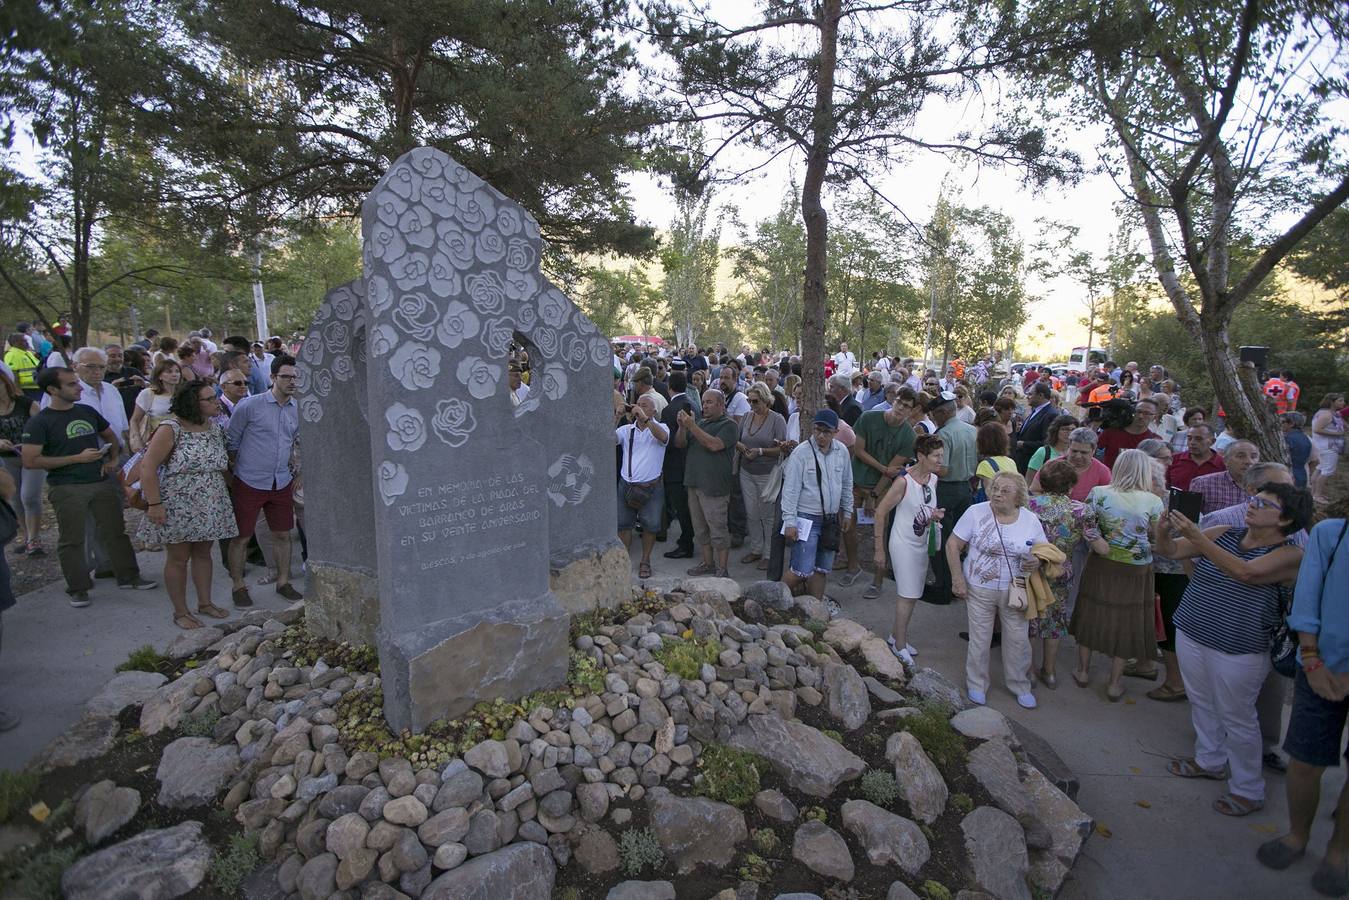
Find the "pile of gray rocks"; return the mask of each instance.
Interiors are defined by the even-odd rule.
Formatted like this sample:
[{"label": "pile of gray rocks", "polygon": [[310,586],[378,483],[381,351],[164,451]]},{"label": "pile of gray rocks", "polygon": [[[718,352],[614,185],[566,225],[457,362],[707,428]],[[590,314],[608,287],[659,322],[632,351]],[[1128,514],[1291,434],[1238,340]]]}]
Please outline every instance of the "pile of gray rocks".
[{"label": "pile of gray rocks", "polygon": [[[232,632],[204,628],[173,648],[177,654],[212,653],[202,664],[171,682],[143,673],[120,674],[90,705],[89,717],[49,749],[47,765],[67,765],[82,753],[97,754],[104,721],[139,703],[141,732],[151,736],[213,710],[221,715],[211,737],[180,737],[167,746],[157,769],[158,805],[177,810],[220,804],[258,839],[267,866],[258,876],[272,893],[303,898],[521,898],[550,896],[558,866],[576,865],[592,875],[613,877],[621,858],[613,833],[632,821],[632,804],[644,800],[651,828],[667,860],[683,875],[701,866],[727,867],[749,835],[744,812],[724,803],[676,794],[664,787],[695,784],[702,747],[715,740],[767,758],[789,789],[826,799],[865,771],[866,763],[842,744],[794,718],[800,706],[819,707],[846,732],[875,717],[896,718],[917,712],[898,691],[906,675],[880,638],[850,620],[834,620],[819,643],[805,627],[764,624],[760,612],[796,603],[781,586],[763,581],[746,591],[745,620],[731,613],[741,588],[728,579],[688,579],[671,594],[669,607],[578,636],[575,647],[605,669],[604,691],[515,720],[502,740],[486,740],[435,769],[342,748],[335,707],[346,692],[378,688],[378,674],[349,672],[322,662],[297,667],[275,640],[300,613],[250,613]],[[973,885],[995,897],[1030,897],[1030,887],[1057,890],[1091,825],[1088,818],[1024,759],[1001,715],[982,709],[960,712],[953,721],[958,730],[984,741],[971,755],[970,770],[995,800],[962,820]],[[940,773],[912,735],[898,731],[885,749],[915,822],[860,799],[844,803],[841,825],[865,851],[865,862],[915,876],[932,853],[921,828],[944,813],[949,793]],[[116,895],[120,886],[153,882],[155,897],[179,896],[203,881],[210,856],[197,822],[146,832],[87,856],[65,873],[62,890],[72,900]],[[842,835],[825,823],[805,819],[785,794],[764,790],[754,803],[764,817],[794,829],[792,857],[825,877],[851,882],[857,866]],[[92,786],[81,796],[76,819],[91,847],[100,844],[136,815],[143,798],[109,780]],[[688,634],[720,642],[720,657],[687,680],[665,670],[653,653]],[[923,669],[912,683],[937,700],[959,692],[936,673]],[[667,882],[623,882],[608,896],[665,896]],[[878,678],[859,673],[841,654],[859,654]],[[890,897],[909,896],[897,880]]]}]

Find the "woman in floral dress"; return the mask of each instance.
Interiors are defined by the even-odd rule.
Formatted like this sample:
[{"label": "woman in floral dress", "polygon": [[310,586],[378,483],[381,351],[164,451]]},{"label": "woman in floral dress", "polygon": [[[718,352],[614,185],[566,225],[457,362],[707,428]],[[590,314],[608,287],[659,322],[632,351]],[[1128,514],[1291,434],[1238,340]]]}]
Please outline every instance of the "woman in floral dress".
[{"label": "woman in floral dress", "polygon": [[[1094,519],[1084,504],[1067,496],[1077,482],[1077,470],[1065,459],[1054,459],[1040,468],[1040,484],[1042,492],[1029,498],[1029,507],[1038,517],[1050,542],[1063,552],[1066,557],[1059,577],[1048,581],[1055,602],[1042,615],[1030,622],[1029,631],[1033,651],[1040,650],[1039,680],[1049,689],[1055,689],[1058,684],[1055,671],[1058,643],[1068,632],[1069,594],[1074,581],[1073,560],[1077,549],[1085,540],[1085,532],[1093,527]],[[1031,677],[1035,678],[1037,671],[1033,661]]]},{"label": "woman in floral dress", "polygon": [[203,624],[187,609],[186,596],[189,564],[198,599],[197,612],[213,618],[228,618],[228,613],[211,602],[212,563],[211,548],[217,540],[236,537],[238,532],[225,478],[228,461],[223,430],[211,420],[218,412],[219,402],[212,384],[194,381],[182,384],[174,394],[168,416],[153,433],[141,465],[141,491],[148,505],[144,529],[147,539],[166,544],[164,579],[174,610],[174,621],[181,629],[199,629]]}]

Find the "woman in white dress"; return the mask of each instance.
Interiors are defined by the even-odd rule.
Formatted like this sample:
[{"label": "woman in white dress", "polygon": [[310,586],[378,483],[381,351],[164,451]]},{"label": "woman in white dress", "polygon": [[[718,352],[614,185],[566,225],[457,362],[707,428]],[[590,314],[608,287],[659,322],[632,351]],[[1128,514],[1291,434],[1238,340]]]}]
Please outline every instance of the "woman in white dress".
[{"label": "woman in white dress", "polygon": [[917,651],[907,640],[907,630],[914,607],[924,590],[930,555],[940,543],[939,523],[944,511],[935,506],[938,472],[944,461],[944,441],[934,433],[917,436],[914,445],[915,464],[901,477],[895,479],[876,509],[874,561],[881,566],[885,557],[885,523],[891,510],[895,511],[894,522],[889,534],[888,545],[897,591],[897,597],[893,631],[888,640],[891,651],[907,665],[912,666]]},{"label": "woman in white dress", "polygon": [[1325,480],[1335,472],[1345,445],[1345,426],[1340,414],[1346,403],[1344,394],[1330,393],[1325,395],[1312,419],[1312,430],[1311,441],[1317,452],[1320,462],[1308,482],[1313,494],[1318,500],[1324,500],[1323,491]]}]

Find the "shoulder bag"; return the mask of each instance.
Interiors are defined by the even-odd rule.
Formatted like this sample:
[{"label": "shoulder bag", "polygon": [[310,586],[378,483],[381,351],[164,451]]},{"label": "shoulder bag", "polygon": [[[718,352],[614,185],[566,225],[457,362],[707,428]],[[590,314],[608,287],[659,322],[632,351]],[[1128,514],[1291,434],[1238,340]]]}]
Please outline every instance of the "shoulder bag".
[{"label": "shoulder bag", "polygon": [[[146,446],[132,455],[119,471],[118,478],[124,493],[125,500],[128,506],[143,511],[148,510],[149,505],[141,490],[142,465],[148,446],[148,440]],[[176,450],[178,439],[177,426],[169,425],[173,431],[174,442],[169,454],[165,459],[165,465]]]},{"label": "shoulder bag", "polygon": [[819,549],[832,552],[839,550],[841,535],[839,518],[837,513],[824,512],[825,496],[822,485],[822,464],[818,453],[812,443],[812,452],[815,456],[817,487],[820,493],[822,512],[822,518],[817,545]]},{"label": "shoulder bag", "polygon": [[[1282,585],[1276,585],[1280,607],[1279,619],[1272,636],[1270,652],[1271,664],[1274,670],[1280,675],[1290,678],[1295,676],[1298,666],[1297,658],[1298,644],[1296,633],[1288,625],[1287,619],[1291,612],[1293,591]],[[1334,546],[1326,561],[1327,570],[1332,563],[1349,527],[1349,519],[1346,519]]]},{"label": "shoulder bag", "polygon": [[[657,484],[661,481],[659,477],[644,483],[634,483],[625,478],[623,484],[625,505],[634,510],[640,510],[649,502],[655,491]],[[636,428],[634,425],[628,436],[628,451],[627,460],[629,478],[633,470],[633,460]]]},{"label": "shoulder bag", "polygon": [[1011,560],[1004,542],[999,523],[994,512],[990,506],[989,512],[993,519],[1005,562],[1008,566],[1010,578],[1008,597],[1008,608],[1015,611],[1025,612],[1028,608],[1027,582],[1025,576],[1014,571],[1012,567]]}]

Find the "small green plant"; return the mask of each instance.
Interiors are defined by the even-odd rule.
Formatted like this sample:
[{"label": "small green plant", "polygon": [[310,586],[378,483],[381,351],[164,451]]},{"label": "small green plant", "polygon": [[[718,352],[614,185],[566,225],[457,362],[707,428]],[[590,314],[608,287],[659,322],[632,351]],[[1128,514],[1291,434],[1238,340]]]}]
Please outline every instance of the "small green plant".
[{"label": "small green plant", "polygon": [[213,706],[201,714],[189,714],[183,717],[180,723],[179,730],[184,736],[199,737],[212,737],[216,726],[220,720],[221,716],[219,709]]},{"label": "small green plant", "polygon": [[926,900],[951,900],[952,895],[949,889],[939,882],[932,880],[926,880],[919,888],[920,895]]},{"label": "small green plant", "polygon": [[651,828],[626,829],[619,839],[619,850],[625,873],[631,878],[637,877],[647,866],[657,870],[665,863],[665,857]]},{"label": "small green plant", "polygon": [[716,665],[721,651],[719,642],[710,638],[685,640],[670,640],[652,653],[654,659],[662,665],[669,672],[685,680],[695,680],[699,678],[702,664]]},{"label": "small green plant", "polygon": [[766,761],[752,753],[720,744],[710,744],[705,747],[698,761],[701,776],[696,789],[701,795],[740,807],[747,805],[760,790],[760,779],[767,766]]},{"label": "small green plant", "polygon": [[827,812],[824,808],[817,806],[812,806],[804,810],[802,818],[808,821],[813,820],[826,824],[828,816]]},{"label": "small green plant", "polygon": [[605,668],[590,655],[573,649],[570,654],[569,672],[567,681],[577,697],[604,692]]},{"label": "small green plant", "polygon": [[578,888],[574,886],[568,886],[560,891],[557,895],[556,900],[583,900],[582,896]]},{"label": "small green plant", "polygon": [[842,735],[839,731],[832,729],[823,729],[821,733],[838,743],[843,744],[843,739]]},{"label": "small green plant", "polygon": [[963,737],[950,725],[948,709],[942,705],[928,705],[921,707],[920,713],[901,719],[900,727],[917,738],[923,749],[943,773],[965,761],[967,753]]},{"label": "small green plant", "polygon": [[936,835],[928,825],[924,824],[919,825],[920,830],[925,838],[930,843],[936,842]]},{"label": "small green plant", "polygon": [[73,847],[50,848],[26,860],[16,867],[12,884],[15,889],[15,895],[30,900],[60,900],[60,880],[62,873],[74,863],[78,854]]},{"label": "small green plant", "polygon": [[772,876],[772,868],[768,862],[758,855],[753,853],[747,853],[744,858],[744,863],[737,872],[742,880],[763,883],[769,881]]},{"label": "small green plant", "polygon": [[321,658],[331,667],[341,667],[349,672],[360,672],[375,673],[379,671],[378,654],[376,648],[367,645],[348,642],[335,642],[329,639],[309,634],[303,616],[299,621],[289,626],[274,642],[281,653],[290,652],[293,664],[297,666],[311,666]]},{"label": "small green plant", "polygon": [[153,646],[147,644],[133,650],[125,661],[116,666],[117,672],[131,671],[162,672],[171,667],[172,661],[158,652]]},{"label": "small green plant", "polygon": [[775,832],[769,827],[755,829],[752,833],[752,839],[755,846],[758,851],[765,854],[771,854],[779,848],[781,842]]},{"label": "small green plant", "polygon": [[861,778],[860,789],[864,798],[875,805],[884,808],[889,808],[898,795],[898,788],[896,780],[893,774],[887,771],[874,769],[866,772]]},{"label": "small green plant", "polygon": [[812,619],[809,619],[802,624],[816,639],[822,637],[826,629],[826,624],[820,621]]},{"label": "small green plant", "polygon": [[230,836],[228,848],[224,853],[215,853],[210,866],[210,876],[212,884],[223,894],[236,897],[240,892],[244,881],[260,862],[257,835],[234,834]]},{"label": "small green plant", "polygon": [[962,816],[967,814],[972,811],[974,807],[974,803],[971,797],[964,793],[955,793],[950,796],[949,801],[952,808]]},{"label": "small green plant", "polygon": [[40,780],[38,772],[27,770],[16,772],[5,770],[0,772],[0,824],[7,822],[11,816],[28,808],[31,804]]}]

